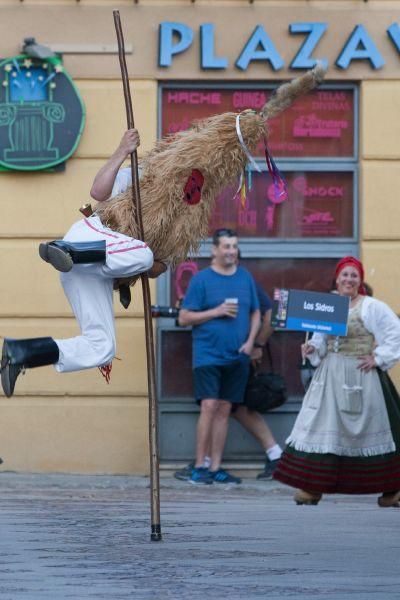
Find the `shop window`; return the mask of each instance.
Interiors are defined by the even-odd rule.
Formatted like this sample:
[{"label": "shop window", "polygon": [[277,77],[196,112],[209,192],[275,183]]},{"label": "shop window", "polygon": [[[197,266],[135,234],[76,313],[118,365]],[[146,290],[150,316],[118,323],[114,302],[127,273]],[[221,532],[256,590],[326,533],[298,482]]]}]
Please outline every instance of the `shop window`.
[{"label": "shop window", "polygon": [[[332,290],[334,268],[336,263],[336,258],[276,258],[258,257],[256,258],[242,258],[240,264],[250,271],[255,279],[271,297],[275,287],[284,287],[314,291],[328,292]],[[192,276],[210,264],[209,257],[192,259],[181,263],[172,271],[169,302],[174,306],[184,296]],[[241,251],[244,246],[240,245]]]},{"label": "shop window", "polygon": [[239,195],[235,193],[235,186],[227,187],[217,199],[210,223],[210,232],[221,227],[228,227],[236,229],[240,237],[293,239],[310,238],[354,238],[354,171],[311,171],[297,170],[282,172],[287,183],[289,199],[279,204],[274,203],[273,185],[267,172],[252,172],[251,183],[248,187],[246,202],[243,206]]},{"label": "shop window", "polygon": [[[244,259],[240,263],[251,272],[256,280],[271,297],[274,287],[285,287],[329,292],[332,288],[332,280],[336,259],[258,258]],[[182,328],[162,330],[161,339],[161,354],[162,358],[161,379],[161,396],[165,399],[174,397],[183,399],[192,398],[191,348],[191,339],[190,330]],[[300,345],[304,339],[304,334],[300,332],[286,332],[276,331],[270,341],[274,362],[274,366],[284,375],[289,387],[289,395],[296,400],[302,393],[299,370],[300,362]],[[172,273],[169,303],[175,305],[184,296],[192,275],[209,265],[209,259],[202,258],[181,263]]]},{"label": "shop window", "polygon": [[[332,274],[338,258],[346,254],[358,254],[358,89],[352,84],[324,85],[296,101],[291,108],[269,122],[268,146],[286,181],[289,193],[288,199],[279,204],[274,203],[262,144],[253,155],[261,171],[247,170],[247,198],[243,204],[236,195],[238,183],[226,188],[217,199],[209,225],[210,233],[218,227],[229,227],[238,230],[243,264],[271,296],[274,287],[328,291],[332,288]],[[160,136],[187,129],[194,120],[228,111],[238,112],[248,108],[260,110],[276,86],[255,84],[200,85],[180,83],[160,86]],[[159,389],[161,402],[185,402],[192,398],[190,331],[173,325],[170,320],[159,320]],[[300,357],[299,348],[305,336],[300,332],[275,332],[271,344],[276,367],[285,375],[292,403],[299,400],[303,392],[299,374]],[[199,254],[181,264],[158,284],[158,302],[175,305],[184,294],[192,274],[209,264],[212,243],[209,238],[202,246]]]},{"label": "shop window", "polygon": [[[327,86],[313,91],[306,96],[299,98],[291,107],[276,118],[268,122],[269,138],[269,147],[274,156],[284,158],[314,158],[319,159],[330,158],[347,159],[354,158],[356,153],[354,130],[355,107],[355,88],[342,86],[333,88]],[[224,112],[238,112],[249,108],[258,111],[262,108],[272,93],[272,86],[256,87],[225,87],[189,86],[176,84],[163,86],[161,90],[161,101],[162,119],[161,134],[165,135],[188,129],[193,121]],[[261,144],[255,154],[261,157],[265,154]]]},{"label": "shop window", "polygon": [[[193,402],[193,383],[191,357],[192,359],[191,330],[161,329],[160,334],[161,342],[160,346],[162,360],[161,364],[159,386],[161,402]],[[300,332],[276,332],[269,341],[273,359],[274,367],[284,376],[288,386],[289,402],[294,403],[300,399],[304,391],[300,379],[300,346],[304,339],[304,335]],[[265,355],[261,368],[269,370],[270,366]]]}]

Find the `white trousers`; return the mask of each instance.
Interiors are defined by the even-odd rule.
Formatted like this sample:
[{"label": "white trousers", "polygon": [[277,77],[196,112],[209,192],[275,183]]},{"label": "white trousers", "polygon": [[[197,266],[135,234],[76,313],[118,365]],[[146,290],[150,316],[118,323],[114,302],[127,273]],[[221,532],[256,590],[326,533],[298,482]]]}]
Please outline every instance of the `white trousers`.
[{"label": "white trousers", "polygon": [[71,242],[78,242],[106,240],[106,264],[99,263],[81,264],[74,264],[70,272],[61,274],[61,283],[81,330],[81,335],[67,339],[55,340],[59,348],[59,360],[54,366],[58,372],[70,372],[109,364],[114,359],[116,346],[113,301],[113,279],[134,276],[151,268],[153,261],[153,254],[144,242],[129,237],[104,227],[98,217],[93,216],[76,222],[66,234],[64,240]]}]

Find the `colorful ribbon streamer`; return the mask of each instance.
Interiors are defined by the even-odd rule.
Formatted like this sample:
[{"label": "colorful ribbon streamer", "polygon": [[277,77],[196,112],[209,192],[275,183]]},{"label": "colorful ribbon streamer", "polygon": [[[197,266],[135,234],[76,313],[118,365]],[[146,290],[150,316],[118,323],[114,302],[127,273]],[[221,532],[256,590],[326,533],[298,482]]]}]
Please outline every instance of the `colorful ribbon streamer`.
[{"label": "colorful ribbon streamer", "polygon": [[281,173],[269,151],[267,141],[265,137],[264,142],[266,162],[268,170],[273,182],[274,194],[274,198],[273,203],[278,204],[288,199],[288,191],[286,182],[283,177]]},{"label": "colorful ribbon streamer", "polygon": [[[266,138],[264,136],[264,141],[265,155],[267,167],[273,183],[274,197],[272,201],[274,204],[278,204],[288,199],[288,192],[287,185],[269,150]],[[240,126],[240,120],[241,112],[236,117],[236,130],[239,141],[244,152],[248,160],[247,171],[248,189],[252,189],[252,172],[249,163],[257,172],[262,173],[261,169],[251,154],[246,145],[243,138]],[[246,207],[247,194],[246,185],[246,170],[240,174],[239,186],[234,197],[236,197],[240,194],[241,205],[243,209]]]}]

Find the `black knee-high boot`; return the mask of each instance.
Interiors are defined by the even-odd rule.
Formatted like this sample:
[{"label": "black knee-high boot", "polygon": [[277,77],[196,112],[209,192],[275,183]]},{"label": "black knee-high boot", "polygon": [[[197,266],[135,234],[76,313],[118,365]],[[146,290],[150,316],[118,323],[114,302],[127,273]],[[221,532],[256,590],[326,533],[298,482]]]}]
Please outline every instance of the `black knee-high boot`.
[{"label": "black knee-high boot", "polygon": [[44,338],[20,339],[15,339],[5,338],[3,345],[1,364],[1,382],[4,393],[8,397],[12,397],[16,381],[19,375],[24,369],[37,367],[54,364],[59,360],[59,349],[55,341],[50,337],[42,337]]},{"label": "black knee-high boot", "polygon": [[105,263],[106,257],[106,241],[102,240],[90,242],[69,242],[62,240],[56,240],[46,243],[39,244],[39,254],[42,259],[50,264],[59,271],[64,272],[69,272],[72,268],[73,264],[85,264],[98,262]]}]

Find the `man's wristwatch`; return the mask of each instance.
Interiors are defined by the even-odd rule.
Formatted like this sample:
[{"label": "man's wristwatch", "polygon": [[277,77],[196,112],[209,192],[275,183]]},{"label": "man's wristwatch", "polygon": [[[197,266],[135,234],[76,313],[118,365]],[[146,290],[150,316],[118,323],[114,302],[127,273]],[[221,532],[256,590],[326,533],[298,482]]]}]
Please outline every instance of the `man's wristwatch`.
[{"label": "man's wristwatch", "polygon": [[254,343],[254,348],[264,348],[264,344],[261,344],[257,342]]}]

